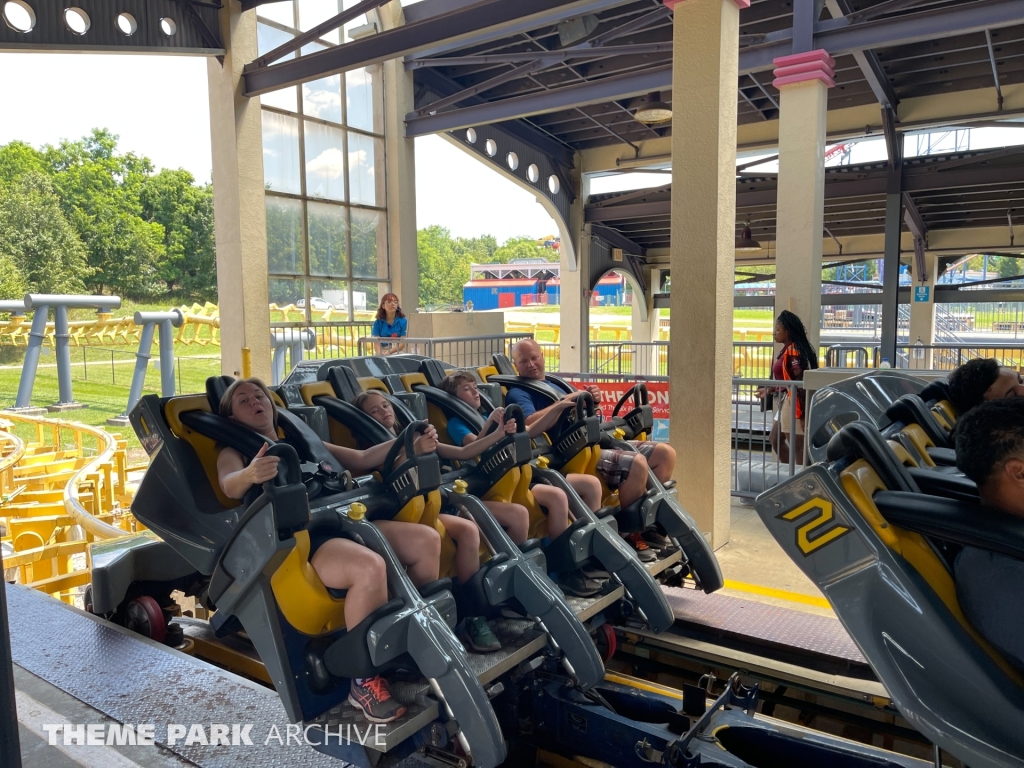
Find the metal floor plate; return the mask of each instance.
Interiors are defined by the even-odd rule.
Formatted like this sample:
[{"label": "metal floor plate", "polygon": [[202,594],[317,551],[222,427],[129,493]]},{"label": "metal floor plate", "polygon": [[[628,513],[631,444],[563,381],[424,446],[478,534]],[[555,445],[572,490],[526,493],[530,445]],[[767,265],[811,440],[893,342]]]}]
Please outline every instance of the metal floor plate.
[{"label": "metal floor plate", "polygon": [[[348,764],[303,745],[279,745],[275,739],[263,746],[274,725],[284,738],[288,719],[277,693],[66,605],[42,593],[18,585],[7,585],[12,655],[16,664],[77,698],[116,721],[127,724],[155,724],[156,741],[182,757],[204,768],[274,768],[297,765],[328,768],[341,768]],[[254,746],[166,745],[167,723],[194,724],[228,723],[253,724],[250,734]]]},{"label": "metal floor plate", "polygon": [[751,640],[799,649],[820,655],[866,665],[867,661],[838,619],[788,608],[720,594],[707,594],[691,589],[662,587],[678,621],[686,622]]}]

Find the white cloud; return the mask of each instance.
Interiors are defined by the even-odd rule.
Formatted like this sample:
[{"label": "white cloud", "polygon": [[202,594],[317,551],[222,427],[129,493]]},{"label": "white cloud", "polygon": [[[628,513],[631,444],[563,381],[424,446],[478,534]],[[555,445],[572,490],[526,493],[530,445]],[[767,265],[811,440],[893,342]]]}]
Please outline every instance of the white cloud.
[{"label": "white cloud", "polygon": [[343,153],[341,149],[332,147],[324,151],[319,155],[307,164],[308,173],[330,179],[338,179],[342,177],[344,171],[343,166]]}]

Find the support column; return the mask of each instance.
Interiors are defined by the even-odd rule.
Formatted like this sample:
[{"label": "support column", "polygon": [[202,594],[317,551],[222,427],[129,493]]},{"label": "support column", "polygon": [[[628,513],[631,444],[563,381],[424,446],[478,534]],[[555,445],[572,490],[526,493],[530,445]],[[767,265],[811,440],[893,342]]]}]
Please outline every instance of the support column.
[{"label": "support column", "polygon": [[634,373],[641,375],[659,375],[658,360],[658,348],[652,343],[658,341],[658,310],[653,307],[654,289],[660,277],[660,270],[651,270],[648,282],[648,289],[646,297],[633,285],[631,341],[638,345],[634,354]]},{"label": "support column", "polygon": [[[591,226],[583,223],[583,208],[589,196],[589,182],[581,170],[580,174],[573,174],[573,181],[579,184],[578,193],[570,211],[570,232],[577,240],[572,244],[576,257],[573,264],[566,249],[560,249],[560,370],[570,372],[589,372],[589,290]],[[581,160],[578,156],[577,167],[581,166]]]},{"label": "support column", "polygon": [[897,134],[895,127],[896,117],[891,109],[884,109],[882,116],[889,160],[888,164],[885,221],[881,336],[878,360],[888,359],[891,366],[897,367],[896,349],[898,329],[898,293],[903,211],[902,178],[902,135]]},{"label": "support column", "polygon": [[924,346],[929,346],[935,343],[935,285],[938,262],[937,255],[926,251],[924,255],[925,275],[915,274],[912,286],[909,327],[910,367],[918,369],[931,369],[933,365],[933,350],[927,349],[920,358],[913,348],[919,339]]},{"label": "support column", "polygon": [[[406,138],[405,115],[414,111],[413,72],[405,70],[403,59],[393,59],[383,63],[385,127],[389,270],[392,289],[400,298],[403,308],[415,325],[416,309],[419,305],[415,167],[415,139]],[[396,3],[390,3],[377,9],[384,31],[401,25],[401,7]],[[410,328],[410,336],[416,336],[415,328]]]},{"label": "support column", "polygon": [[225,374],[240,375],[242,368],[242,348],[250,349],[253,375],[270,380],[270,330],[262,133],[259,99],[242,96],[241,78],[244,65],[257,57],[256,11],[242,12],[239,0],[227,0],[220,14],[221,32],[226,51],[222,64],[214,57],[208,57],[208,74],[220,323],[222,370]]},{"label": "support column", "polygon": [[779,155],[775,314],[788,310],[798,315],[806,326],[811,343],[817,348],[820,332],[821,282],[824,194],[824,160],[828,88],[834,87],[833,72],[834,61],[826,51],[818,49],[775,59],[775,85],[780,91]]},{"label": "support column", "polygon": [[673,100],[671,234],[670,266],[673,279],[671,305],[670,403],[674,411],[669,440],[677,452],[676,474],[680,500],[717,549],[729,540],[730,502],[732,341],[735,244],[736,157],[739,8],[735,0],[664,0],[673,10]]}]

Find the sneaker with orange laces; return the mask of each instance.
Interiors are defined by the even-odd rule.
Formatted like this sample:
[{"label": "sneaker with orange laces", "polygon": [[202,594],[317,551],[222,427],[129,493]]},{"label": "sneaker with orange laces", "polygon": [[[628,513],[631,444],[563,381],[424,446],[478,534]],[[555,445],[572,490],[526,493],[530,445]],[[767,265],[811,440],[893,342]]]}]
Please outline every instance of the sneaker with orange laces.
[{"label": "sneaker with orange laces", "polygon": [[391,695],[386,681],[380,676],[369,678],[352,680],[348,700],[351,705],[362,711],[363,715],[369,722],[381,724],[392,722],[406,713],[406,707],[395,700]]},{"label": "sneaker with orange laces", "polygon": [[623,538],[632,546],[641,562],[652,562],[657,559],[657,555],[650,547],[643,537],[641,533],[637,532],[635,533],[622,534]]}]

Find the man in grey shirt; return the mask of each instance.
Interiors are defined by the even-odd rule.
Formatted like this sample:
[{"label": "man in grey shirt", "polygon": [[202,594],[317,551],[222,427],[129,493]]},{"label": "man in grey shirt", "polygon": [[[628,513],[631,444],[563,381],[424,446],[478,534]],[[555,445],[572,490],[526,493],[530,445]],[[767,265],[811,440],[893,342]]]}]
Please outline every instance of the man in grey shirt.
[{"label": "man in grey shirt", "polygon": [[[1024,398],[1010,398],[986,402],[972,409],[960,418],[956,432],[957,467],[977,484],[983,504],[1015,517],[1024,531]],[[955,562],[955,578],[960,605],[970,623],[1015,666],[1024,669],[1024,561],[973,547],[964,547]]]}]

